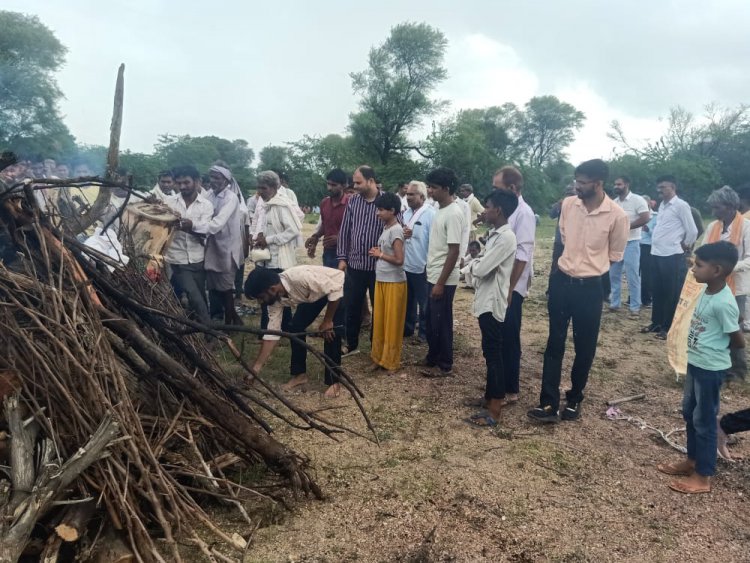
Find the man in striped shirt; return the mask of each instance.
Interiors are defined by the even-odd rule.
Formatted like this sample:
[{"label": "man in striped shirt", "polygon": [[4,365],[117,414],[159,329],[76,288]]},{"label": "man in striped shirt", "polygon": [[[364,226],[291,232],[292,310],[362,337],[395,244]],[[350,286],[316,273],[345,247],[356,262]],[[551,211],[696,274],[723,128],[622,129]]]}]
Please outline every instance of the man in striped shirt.
[{"label": "man in striped shirt", "polygon": [[371,167],[364,165],[356,169],[353,176],[355,193],[349,198],[339,233],[337,248],[339,269],[346,272],[344,292],[346,304],[346,332],[347,344],[344,351],[346,356],[358,351],[359,335],[362,319],[362,308],[368,289],[372,307],[374,295],[376,259],[368,255],[369,250],[376,245],[383,230],[383,224],[377,217],[377,211],[374,201],[382,192],[377,188],[374,171]]}]

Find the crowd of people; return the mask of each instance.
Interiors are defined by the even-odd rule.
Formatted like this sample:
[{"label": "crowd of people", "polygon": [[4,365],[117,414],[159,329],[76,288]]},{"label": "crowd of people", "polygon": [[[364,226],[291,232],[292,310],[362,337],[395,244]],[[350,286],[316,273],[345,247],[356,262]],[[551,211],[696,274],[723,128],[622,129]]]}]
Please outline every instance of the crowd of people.
[{"label": "crowd of people", "polygon": [[[313,332],[322,337],[330,365],[325,374],[327,398],[341,395],[337,369],[344,357],[360,353],[360,332],[369,325],[371,370],[393,372],[400,368],[404,342],[426,347],[418,373],[430,379],[452,376],[454,365],[454,298],[461,279],[473,292],[472,314],[477,318],[486,366],[485,394],[466,400],[467,407],[479,409],[465,420],[474,427],[496,427],[505,409],[519,400],[523,307],[532,281],[537,218],[523,196],[525,179],[518,169],[508,165],[495,172],[492,192],[482,199],[449,168],[435,167],[424,179],[401,183],[392,193],[383,190],[372,167],[362,164],[350,175],[337,168],[326,175],[328,196],[319,203],[320,219],[312,235],[303,242],[302,223],[305,213],[282,175],[270,170],[258,172],[254,194],[246,199],[226,163],[216,162],[203,177],[195,167],[187,165],[160,173],[151,195],[180,216],[178,230],[164,256],[172,286],[195,317],[205,323],[218,319],[227,325],[242,323],[235,306],[239,294],[260,302],[263,337],[252,369],[260,374],[283,333],[306,333],[323,312],[323,318]],[[685,477],[669,486],[683,493],[708,492],[718,452],[727,457],[726,436],[750,428],[750,410],[724,416],[718,425],[719,390],[727,372],[737,362],[745,342],[741,332],[750,330],[747,297],[750,285],[750,186],[736,191],[725,185],[707,199],[716,219],[703,231],[699,213],[679,196],[676,177],[660,176],[655,184],[661,203],[634,193],[628,176],[616,176],[608,196],[609,168],[597,158],[580,164],[563,197],[550,212],[558,221],[547,293],[549,333],[544,356],[538,404],[527,415],[540,424],[579,419],[591,368],[594,361],[603,310],[613,314],[627,307],[631,317],[640,318],[642,308],[651,307],[650,323],[640,330],[665,340],[672,325],[688,269],[703,288],[692,317],[687,343],[688,364],[683,406],[688,438],[688,460],[658,465],[661,472]],[[91,175],[89,171],[46,161],[4,173],[41,178]],[[308,382],[305,345],[291,341],[290,380],[282,387],[288,391]],[[572,322],[575,356],[562,410],[560,390],[568,330]],[[314,259],[322,241],[321,264],[297,265],[298,249]],[[255,265],[246,278],[243,271],[247,258]],[[627,283],[627,301],[623,300],[623,275]]]}]

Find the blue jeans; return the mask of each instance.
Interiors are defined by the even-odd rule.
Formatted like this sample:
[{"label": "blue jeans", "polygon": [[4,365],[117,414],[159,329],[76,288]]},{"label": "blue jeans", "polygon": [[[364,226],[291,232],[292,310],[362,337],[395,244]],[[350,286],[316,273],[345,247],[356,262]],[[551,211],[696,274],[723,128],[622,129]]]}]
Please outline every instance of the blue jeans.
[{"label": "blue jeans", "polygon": [[418,335],[426,341],[426,313],[428,294],[426,272],[417,274],[406,271],[407,283],[407,308],[404,332],[405,337],[413,336],[418,325]]},{"label": "blue jeans", "polygon": [[329,249],[324,249],[322,257],[323,265],[327,267],[337,269],[338,267],[337,248],[331,248]]},{"label": "blue jeans", "polygon": [[637,240],[632,240],[627,243],[624,253],[624,257],[622,261],[611,264],[609,273],[611,286],[610,303],[610,308],[619,308],[621,304],[621,287],[623,266],[627,277],[628,287],[628,292],[630,300],[630,310],[633,312],[639,312],[641,305],[640,251],[640,242]]},{"label": "blue jeans", "polygon": [[695,461],[695,470],[699,475],[708,477],[714,475],[717,455],[717,416],[719,412],[720,392],[721,385],[725,375],[725,371],[710,371],[688,364],[687,376],[685,382],[682,409],[687,431],[687,454],[689,459]]}]

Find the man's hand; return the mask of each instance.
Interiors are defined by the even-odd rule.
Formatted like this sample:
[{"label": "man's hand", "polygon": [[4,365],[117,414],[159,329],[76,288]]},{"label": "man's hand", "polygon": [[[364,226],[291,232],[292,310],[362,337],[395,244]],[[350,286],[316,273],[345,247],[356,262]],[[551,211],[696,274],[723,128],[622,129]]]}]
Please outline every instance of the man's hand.
[{"label": "man's hand", "polygon": [[445,286],[441,284],[437,284],[433,286],[431,293],[431,298],[437,300],[439,300],[443,298]]},{"label": "man's hand", "polygon": [[309,251],[311,247],[314,250],[318,243],[319,239],[317,235],[313,234],[305,241],[305,246],[308,250]]},{"label": "man's hand", "polygon": [[413,230],[407,227],[404,227],[403,230],[404,237],[405,239],[409,239],[411,238],[413,234]]},{"label": "man's hand", "polygon": [[507,300],[507,307],[509,307],[511,303],[512,299],[513,292],[512,288],[509,292]]},{"label": "man's hand", "polygon": [[345,272],[347,268],[347,264],[345,260],[339,260],[338,267],[339,270]]},{"label": "man's hand", "polygon": [[190,219],[186,219],[182,218],[184,219],[180,219],[180,229],[183,231],[187,232],[191,232],[193,227],[193,223]]},{"label": "man's hand", "polygon": [[326,245],[330,246],[333,244],[337,244],[338,239],[338,235],[325,235],[323,239],[324,246]]},{"label": "man's hand", "polygon": [[323,320],[319,326],[318,330],[323,338],[328,342],[332,342],[335,336],[333,326],[334,326],[332,321]]},{"label": "man's hand", "polygon": [[254,244],[254,247],[261,249],[267,248],[267,244],[263,233],[259,233],[256,237]]},{"label": "man's hand", "polygon": [[156,204],[161,203],[159,199],[158,199],[155,195],[151,194],[147,196],[142,200],[146,203],[152,204]]},{"label": "man's hand", "polygon": [[382,252],[379,247],[373,247],[368,251],[368,256],[378,258],[382,257]]}]

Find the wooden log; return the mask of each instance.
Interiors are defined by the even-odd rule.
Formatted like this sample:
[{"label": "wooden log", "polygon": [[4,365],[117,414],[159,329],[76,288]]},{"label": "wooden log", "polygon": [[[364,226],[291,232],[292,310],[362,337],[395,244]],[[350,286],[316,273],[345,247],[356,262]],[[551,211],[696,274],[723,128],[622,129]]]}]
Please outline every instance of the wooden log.
[{"label": "wooden log", "polygon": [[53,535],[48,538],[47,543],[39,558],[40,563],[58,563],[60,556],[60,552],[63,542],[62,538]]},{"label": "wooden log", "polygon": [[[110,141],[108,149],[105,178],[110,181],[114,180],[116,171],[119,165],[119,149],[122,125],[124,97],[124,64],[121,64],[118,70],[114,97],[113,114],[110,129]],[[73,220],[67,220],[64,224],[64,230],[73,235],[86,231],[100,218],[109,205],[111,194],[111,188],[100,187],[96,199],[87,212],[82,213]]]},{"label": "wooden log", "polygon": [[68,507],[65,512],[60,523],[54,528],[57,535],[66,542],[77,542],[84,534],[89,521],[95,509],[96,504],[93,499],[85,502],[75,504]]},{"label": "wooden log", "polygon": [[646,394],[635,394],[637,395],[628,396],[611,400],[606,403],[609,406],[615,406],[627,402],[645,399]]},{"label": "wooden log", "polygon": [[75,479],[93,463],[101,458],[109,444],[115,439],[119,432],[118,423],[106,415],[89,441],[58,468],[53,457],[56,450],[49,439],[37,441],[38,425],[35,421],[28,425],[22,418],[20,399],[16,394],[5,398],[5,409],[11,433],[11,449],[12,489],[9,501],[0,508],[0,563],[16,563],[22,552],[37,522],[49,510],[55,497],[68,487]]},{"label": "wooden log", "polygon": [[110,527],[101,537],[93,551],[90,559],[91,563],[130,563],[135,561],[134,553],[128,547],[121,534]]}]

